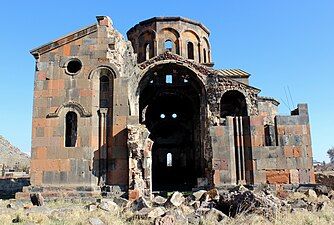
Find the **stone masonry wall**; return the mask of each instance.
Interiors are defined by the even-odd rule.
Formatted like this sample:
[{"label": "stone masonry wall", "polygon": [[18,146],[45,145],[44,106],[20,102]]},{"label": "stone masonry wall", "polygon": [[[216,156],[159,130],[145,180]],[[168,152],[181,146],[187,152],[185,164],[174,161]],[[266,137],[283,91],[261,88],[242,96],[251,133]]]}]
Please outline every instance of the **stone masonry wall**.
[{"label": "stone masonry wall", "polygon": [[306,104],[299,104],[297,110],[290,116],[276,116],[276,125],[277,143],[273,146],[264,146],[264,138],[261,138],[263,126],[260,121],[264,121],[262,117],[251,117],[251,125],[252,135],[254,136],[252,144],[252,154],[254,169],[254,182],[257,183],[286,184],[290,183],[295,184],[302,183],[300,184],[314,183],[314,172],[312,162],[312,155],[310,131],[308,113]]},{"label": "stone masonry wall", "polygon": [[[128,182],[128,156],[126,144],[127,135],[126,131],[127,117],[129,115],[126,77],[130,73],[135,60],[131,46],[112,26],[111,20],[107,17],[97,17],[98,23],[32,51],[32,53],[36,58],[36,69],[34,95],[32,138],[31,182],[33,186],[96,186],[100,175],[99,169],[101,160],[108,160],[109,166],[106,179],[109,184],[118,184],[126,186]],[[112,117],[112,128],[109,132],[107,142],[109,146],[107,155],[102,158],[99,149],[99,116],[98,95],[99,89],[95,89],[104,70],[111,71],[108,75],[113,85],[112,112],[109,112]],[[68,111],[76,112],[78,120],[77,141],[75,147],[64,147],[65,137],[65,116]],[[78,72],[73,74],[67,71],[67,65],[73,59],[80,60],[82,67]]]}]

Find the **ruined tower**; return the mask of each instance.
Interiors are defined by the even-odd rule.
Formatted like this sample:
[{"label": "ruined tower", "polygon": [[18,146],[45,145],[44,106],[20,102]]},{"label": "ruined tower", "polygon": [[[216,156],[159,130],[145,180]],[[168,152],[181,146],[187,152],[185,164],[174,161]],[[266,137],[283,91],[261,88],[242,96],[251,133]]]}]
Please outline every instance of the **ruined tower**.
[{"label": "ruined tower", "polygon": [[92,195],[100,193],[100,187],[108,187],[110,191],[127,192],[132,200],[142,195],[148,197],[154,191],[191,190],[195,188],[221,187],[238,184],[256,185],[261,183],[276,184],[314,183],[308,110],[306,104],[301,104],[288,116],[277,115],[279,102],[272,98],[259,96],[260,89],[248,85],[250,74],[240,69],[215,69],[211,55],[212,48],[209,38],[210,31],[200,23],[180,17],[157,17],[140,22],[127,32],[128,41],[116,30],[108,16],[97,16],[97,23],[30,51],[36,59],[33,117],[32,141],[31,185],[23,194],[41,190],[45,196],[56,196],[61,189],[63,195]]}]

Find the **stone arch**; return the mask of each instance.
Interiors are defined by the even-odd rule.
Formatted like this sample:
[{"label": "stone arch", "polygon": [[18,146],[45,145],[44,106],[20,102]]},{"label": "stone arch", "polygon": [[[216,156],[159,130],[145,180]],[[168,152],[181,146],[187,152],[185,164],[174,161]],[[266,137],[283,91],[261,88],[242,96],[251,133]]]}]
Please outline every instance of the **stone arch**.
[{"label": "stone arch", "polygon": [[102,75],[98,73],[100,69],[101,70],[104,69],[110,71],[109,78],[110,79],[115,79],[120,77],[119,71],[118,71],[117,67],[113,64],[99,64],[95,69],[91,70],[88,76],[89,81],[90,80],[94,78],[93,77],[97,76],[101,76]]},{"label": "stone arch", "polygon": [[198,62],[200,62],[201,55],[200,44],[200,38],[196,32],[192,30],[188,29],[182,32],[183,47],[182,52],[184,52],[184,57],[187,57],[187,59],[189,55],[188,48],[188,44],[191,43],[193,44],[193,59]]},{"label": "stone arch", "polygon": [[47,118],[50,118],[59,117],[60,113],[65,109],[68,109],[68,111],[74,111],[78,112],[81,117],[90,117],[92,116],[91,112],[89,112],[80,104],[76,102],[72,101],[65,103],[58,107],[55,112],[47,114]]},{"label": "stone arch", "polygon": [[220,115],[223,119],[227,116],[247,116],[248,114],[248,110],[245,93],[244,94],[238,90],[228,90],[223,93],[221,98],[220,99]]},{"label": "stone arch", "polygon": [[169,40],[173,42],[174,45],[172,51],[170,51],[176,54],[180,54],[180,40],[179,42],[180,35],[178,31],[172,28],[168,27],[160,30],[158,34],[158,38],[159,52],[161,53],[165,52],[164,45],[165,41]]},{"label": "stone arch", "polygon": [[205,41],[202,42],[203,55],[202,60],[203,58],[202,62],[205,63],[210,63],[211,61],[211,48],[210,43],[206,37],[201,38]]},{"label": "stone arch", "polygon": [[193,42],[197,41],[198,44],[200,42],[200,38],[196,32],[192,30],[188,29],[186,31],[185,29],[182,33],[182,38],[187,41],[187,40],[191,40]]},{"label": "stone arch", "polygon": [[[175,60],[162,60],[164,61],[159,61],[152,64],[148,66],[140,72],[138,78],[137,77],[138,83],[138,85],[136,91],[135,89],[135,94],[137,97],[140,93],[140,88],[142,84],[143,81],[149,82],[148,81],[144,76],[148,74],[146,73],[155,67],[160,66],[166,64],[180,64]],[[184,63],[181,65],[194,73],[195,75],[196,73],[196,80],[197,78],[200,82],[203,88],[204,92],[205,93],[202,93],[206,95],[205,84],[206,82],[204,76],[197,70],[190,65],[191,64]]]},{"label": "stone arch", "polygon": [[[149,29],[144,31],[138,36],[137,51],[138,57],[138,61],[139,63],[147,60],[146,57],[148,54],[149,58],[150,58],[154,57],[155,53],[156,45],[156,32],[153,30]],[[146,47],[149,46],[149,53],[145,52],[147,51]]]}]

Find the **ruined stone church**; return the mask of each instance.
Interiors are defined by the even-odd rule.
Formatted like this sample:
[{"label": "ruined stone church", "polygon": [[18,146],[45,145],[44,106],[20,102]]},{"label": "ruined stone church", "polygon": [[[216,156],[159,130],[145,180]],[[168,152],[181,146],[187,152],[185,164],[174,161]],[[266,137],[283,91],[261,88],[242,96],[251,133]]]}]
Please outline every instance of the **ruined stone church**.
[{"label": "ruined stone church", "polygon": [[249,185],[268,184],[297,184],[314,183],[314,178],[308,109],[306,104],[300,104],[287,116],[277,115],[279,102],[273,98],[260,96],[260,89],[249,85],[250,74],[240,69],[224,69],[214,68],[208,28],[198,22],[180,17],[155,17],[138,23],[127,32],[127,40],[114,27],[111,20],[105,16],[97,16],[97,23],[55,40],[31,51],[36,60],[34,91],[32,138],[31,186],[24,191],[40,191],[53,197],[61,189],[72,195],[98,194],[102,186],[128,193],[130,198],[141,196],[150,197],[152,192],[165,191],[187,191],[200,188],[223,187],[239,184]]}]

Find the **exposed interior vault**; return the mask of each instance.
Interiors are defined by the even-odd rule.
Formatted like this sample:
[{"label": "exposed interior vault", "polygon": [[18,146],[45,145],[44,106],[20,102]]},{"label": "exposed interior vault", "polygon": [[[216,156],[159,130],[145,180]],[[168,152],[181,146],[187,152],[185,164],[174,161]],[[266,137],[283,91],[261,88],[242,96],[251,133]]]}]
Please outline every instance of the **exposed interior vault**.
[{"label": "exposed interior vault", "polygon": [[182,66],[174,64],[164,64],[166,65],[157,66],[146,73],[139,85],[140,96],[139,100],[140,106],[140,119],[141,123],[145,124],[151,133],[150,137],[154,142],[152,150],[152,183],[154,191],[190,190],[196,186],[197,178],[204,176],[204,169],[202,132],[204,123],[200,118],[201,112],[206,109],[201,108],[203,99],[203,88],[195,73],[188,69]]}]

